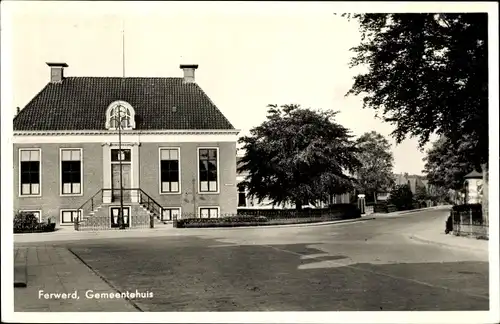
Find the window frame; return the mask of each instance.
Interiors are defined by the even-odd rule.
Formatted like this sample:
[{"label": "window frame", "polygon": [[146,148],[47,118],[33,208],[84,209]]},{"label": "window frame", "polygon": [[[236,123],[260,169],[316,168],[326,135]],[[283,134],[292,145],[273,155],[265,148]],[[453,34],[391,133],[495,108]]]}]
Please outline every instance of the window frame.
[{"label": "window frame", "polygon": [[[59,149],[59,186],[60,196],[63,197],[68,197],[83,196],[84,188],[84,183],[83,162],[83,148],[80,148],[64,147]],[[62,171],[62,152],[65,150],[79,150],[80,152],[80,193],[77,194],[73,193],[63,193]]]},{"label": "window frame", "polygon": [[[240,190],[239,188],[237,193],[238,197],[238,208],[243,207],[248,207],[247,204],[247,193],[246,189]],[[243,193],[243,205],[240,205],[240,195],[242,195]]]},{"label": "window frame", "polygon": [[[69,223],[65,222],[63,222],[63,213],[66,212],[75,212],[80,213],[84,211],[81,209],[60,209],[59,225],[62,226],[72,226],[74,225],[74,221]],[[81,215],[77,214],[77,218]]]},{"label": "window frame", "polygon": [[[197,193],[202,195],[209,194],[207,195],[214,194],[220,194],[220,152],[219,147],[211,146],[207,146],[205,147],[198,147],[197,150],[197,172],[196,170],[197,176]],[[216,161],[216,172],[217,170],[216,182],[217,190],[215,191],[201,191],[201,184],[200,163],[200,150],[212,150],[210,149],[215,149],[217,154]],[[208,186],[209,188],[209,183]]]},{"label": "window frame", "polygon": [[[163,147],[163,146],[158,148],[158,191],[160,195],[180,195],[182,192],[182,188],[181,190],[182,185],[181,158],[181,148],[179,147]],[[162,150],[177,150],[178,162],[178,190],[176,191],[163,192],[162,190],[161,167],[161,154]]]},{"label": "window frame", "polygon": [[[19,148],[18,153],[18,194],[20,198],[31,197],[41,197],[42,195],[42,149],[40,148]],[[22,170],[21,166],[22,158],[22,152],[24,151],[38,151],[39,153],[39,193],[37,194],[23,194],[22,191],[22,175]]]},{"label": "window frame", "polygon": [[221,218],[220,207],[221,206],[199,206],[198,209],[198,217],[196,218],[202,218],[201,215],[201,210],[204,209],[208,209],[209,211],[209,215],[208,219],[212,219],[210,217],[210,210],[212,209],[216,209],[217,211],[217,215],[216,219]]},{"label": "window frame", "polygon": [[21,209],[23,210],[18,210],[18,213],[29,213],[38,212],[39,214],[39,223],[41,223],[43,218],[42,215],[42,210],[40,209]]},{"label": "window frame", "polygon": [[166,210],[172,210],[176,209],[179,210],[179,218],[177,219],[181,219],[182,217],[182,207],[178,206],[180,207],[163,207],[162,209],[162,213],[160,217],[160,221],[173,221],[172,216],[169,216],[172,218],[169,220],[163,220],[163,211]]},{"label": "window frame", "polygon": [[106,111],[106,121],[105,128],[109,130],[116,131],[118,130],[118,127],[111,127],[112,116],[111,113],[112,112],[120,105],[127,109],[128,109],[129,114],[128,112],[127,116],[129,119],[129,127],[120,128],[123,130],[132,130],[136,128],[135,117],[135,109],[127,102],[122,100],[119,100],[112,102],[108,107]]},{"label": "window frame", "polygon": [[[108,209],[108,213],[110,228],[118,228],[118,224],[117,223],[115,227],[111,226],[113,225],[112,219],[113,215],[111,210],[116,209],[120,210],[121,205],[112,204],[114,205],[110,205]],[[127,209],[128,211],[128,221],[127,226],[124,227],[126,228],[131,228],[132,205],[123,205],[123,210]]]}]

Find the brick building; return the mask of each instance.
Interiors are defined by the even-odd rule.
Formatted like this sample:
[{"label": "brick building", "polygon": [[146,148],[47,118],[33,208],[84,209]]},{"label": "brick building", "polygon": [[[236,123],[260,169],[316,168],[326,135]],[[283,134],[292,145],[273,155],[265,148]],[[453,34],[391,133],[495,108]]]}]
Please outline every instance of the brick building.
[{"label": "brick building", "polygon": [[[115,223],[111,215],[116,215],[119,197],[123,197],[124,213],[131,224],[135,215],[144,211],[140,208],[145,199],[161,206],[161,214],[155,215],[160,220],[170,220],[174,216],[190,213],[202,217],[217,217],[223,214],[235,214],[237,206],[236,167],[234,160],[238,132],[219,110],[195,81],[194,74],[197,65],[181,65],[185,77],[150,78],[146,77],[64,77],[64,70],[68,65],[61,63],[47,63],[50,67],[50,82],[14,117],[14,212],[23,211],[34,212],[42,221],[50,218],[59,225],[72,225],[73,220],[80,215],[80,222],[98,217],[110,220],[110,227]],[[121,196],[120,183],[124,186]]]}]

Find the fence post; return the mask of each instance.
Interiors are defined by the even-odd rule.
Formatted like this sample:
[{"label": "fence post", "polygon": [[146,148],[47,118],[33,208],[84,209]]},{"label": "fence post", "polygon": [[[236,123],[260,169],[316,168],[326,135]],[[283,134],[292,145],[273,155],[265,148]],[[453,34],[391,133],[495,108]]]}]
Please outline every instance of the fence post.
[{"label": "fence post", "polygon": [[470,208],[469,211],[469,233],[467,234],[471,235],[472,233],[472,208]]}]

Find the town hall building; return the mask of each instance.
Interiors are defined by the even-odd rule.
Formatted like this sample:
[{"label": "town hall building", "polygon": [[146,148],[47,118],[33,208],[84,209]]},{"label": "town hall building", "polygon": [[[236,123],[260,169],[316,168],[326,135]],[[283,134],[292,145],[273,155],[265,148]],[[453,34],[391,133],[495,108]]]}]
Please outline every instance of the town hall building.
[{"label": "town hall building", "polygon": [[59,226],[72,225],[76,219],[83,223],[101,222],[110,227],[116,226],[116,216],[122,201],[124,220],[131,227],[137,214],[152,212],[159,221],[168,221],[176,217],[200,217],[211,218],[234,214],[237,210],[236,167],[234,162],[238,132],[195,81],[196,65],[181,65],[184,77],[64,77],[64,70],[69,66],[64,63],[47,63],[50,68],[50,82],[14,117],[14,212],[32,212],[43,222],[49,218]]}]

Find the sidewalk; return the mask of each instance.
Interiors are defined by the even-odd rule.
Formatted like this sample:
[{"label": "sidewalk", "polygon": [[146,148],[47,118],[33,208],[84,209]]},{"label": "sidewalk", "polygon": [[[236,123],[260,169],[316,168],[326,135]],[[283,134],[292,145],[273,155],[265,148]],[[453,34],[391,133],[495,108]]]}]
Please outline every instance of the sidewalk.
[{"label": "sidewalk", "polygon": [[368,215],[368,216],[378,218],[385,218],[401,216],[403,215],[410,214],[432,210],[442,210],[451,209],[452,205],[439,205],[441,206],[436,206],[417,209],[402,211],[398,211],[390,213],[373,213]]},{"label": "sidewalk", "polygon": [[[14,312],[62,312],[85,311],[107,311],[124,312],[139,311],[130,302],[124,299],[98,299],[85,296],[87,291],[93,291],[93,293],[116,293],[116,291],[85,265],[68,250],[64,248],[56,248],[46,246],[24,248],[14,246],[15,264],[19,268],[24,266],[24,271],[28,275],[24,278],[15,278],[16,281],[26,280],[26,288],[14,288]],[[51,294],[70,294],[70,297],[59,295],[59,297],[46,295]]]},{"label": "sidewalk", "polygon": [[468,237],[456,236],[452,234],[446,234],[442,231],[432,230],[434,231],[419,232],[410,234],[410,239],[424,243],[429,243],[454,248],[458,248],[477,252],[481,252],[488,253],[489,240],[476,239],[475,237]]},{"label": "sidewalk", "polygon": [[45,242],[65,241],[107,238],[134,237],[143,237],[171,235],[176,235],[170,232],[177,230],[171,226],[164,226],[156,227],[152,229],[148,228],[135,229],[115,230],[89,231],[76,231],[71,228],[62,228],[54,232],[40,233],[14,234],[13,239],[14,244]]},{"label": "sidewalk", "polygon": [[175,228],[171,225],[167,226],[156,227],[152,229],[148,228],[135,229],[117,230],[87,231],[76,231],[71,228],[64,228],[55,232],[45,233],[14,234],[14,244],[45,242],[67,241],[95,239],[120,238],[158,237],[163,236],[194,235],[194,230],[204,230],[202,231],[219,230],[258,229],[273,228],[304,227],[330,225],[355,222],[359,222],[376,219],[369,215],[354,219],[332,221],[316,223],[292,224],[273,225],[265,226],[225,227],[207,228]]}]

